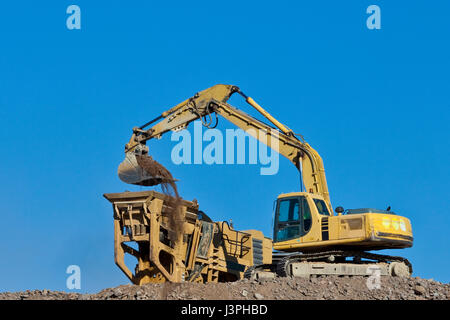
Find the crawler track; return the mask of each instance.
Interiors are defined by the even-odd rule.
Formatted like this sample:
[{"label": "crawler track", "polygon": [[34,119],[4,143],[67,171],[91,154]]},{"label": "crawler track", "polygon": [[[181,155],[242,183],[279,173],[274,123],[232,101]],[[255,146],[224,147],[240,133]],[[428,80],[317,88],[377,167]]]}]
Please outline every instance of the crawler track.
[{"label": "crawler track", "polygon": [[259,270],[270,270],[278,275],[283,277],[290,276],[289,271],[289,267],[292,263],[301,262],[319,262],[319,261],[332,263],[339,261],[345,263],[348,258],[354,259],[351,263],[385,263],[400,262],[405,264],[408,268],[411,275],[413,273],[412,264],[406,259],[402,257],[369,253],[371,252],[357,251],[332,250],[330,251],[326,251],[310,253],[295,253],[291,254],[287,253],[274,254],[272,265],[261,265],[250,268],[245,272],[244,277],[250,278],[253,272]]}]

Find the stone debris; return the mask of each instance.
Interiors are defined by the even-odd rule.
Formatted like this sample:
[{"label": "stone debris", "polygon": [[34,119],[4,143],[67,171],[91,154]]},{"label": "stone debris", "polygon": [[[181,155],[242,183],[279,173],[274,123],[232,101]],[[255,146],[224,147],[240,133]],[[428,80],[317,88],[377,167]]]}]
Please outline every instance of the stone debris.
[{"label": "stone debris", "polygon": [[450,284],[443,284],[436,281],[417,278],[382,277],[379,289],[369,289],[367,285],[367,277],[352,277],[322,276],[309,279],[301,278],[287,278],[277,277],[263,281],[251,280],[241,280],[236,282],[222,283],[179,283],[147,284],[142,286],[124,285],[114,288],[108,288],[94,294],[85,294],[46,290],[29,290],[22,292],[6,292],[0,293],[0,300],[162,300],[166,299],[171,300],[320,300],[434,300],[450,300]]}]

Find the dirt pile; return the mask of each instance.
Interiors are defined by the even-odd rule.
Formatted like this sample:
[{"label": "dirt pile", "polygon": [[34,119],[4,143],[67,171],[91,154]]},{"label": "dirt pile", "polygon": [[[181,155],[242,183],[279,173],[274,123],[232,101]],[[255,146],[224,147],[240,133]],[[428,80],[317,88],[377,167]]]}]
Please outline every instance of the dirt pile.
[{"label": "dirt pile", "polygon": [[24,299],[71,300],[200,300],[306,300],[314,299],[329,300],[450,300],[450,284],[444,284],[431,280],[416,278],[382,277],[379,289],[369,289],[367,285],[367,277],[350,277],[322,276],[309,279],[299,278],[278,278],[263,280],[241,280],[236,282],[199,284],[195,283],[179,283],[149,284],[141,286],[129,285],[124,285],[114,288],[105,289],[95,294],[85,294],[71,293],[43,290],[25,291],[27,292],[0,293],[0,300],[10,299],[19,300]]}]

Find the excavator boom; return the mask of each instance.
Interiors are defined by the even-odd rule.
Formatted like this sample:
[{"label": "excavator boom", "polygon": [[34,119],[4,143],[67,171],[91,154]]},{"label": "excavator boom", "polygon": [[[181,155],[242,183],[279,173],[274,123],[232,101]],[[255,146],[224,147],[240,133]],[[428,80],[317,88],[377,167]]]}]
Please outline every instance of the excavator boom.
[{"label": "excavator boom", "polygon": [[[325,176],[325,172],[322,160],[319,154],[307,143],[298,139],[292,131],[273,117],[250,97],[246,96],[238,87],[230,85],[216,85],[197,94],[166,111],[155,119],[138,128],[134,128],[132,137],[125,147],[126,158],[120,165],[118,172],[120,179],[126,183],[149,186],[157,184],[161,181],[162,177],[155,177],[144,170],[138,163],[136,156],[148,154],[148,148],[145,142],[151,139],[161,137],[165,132],[185,129],[193,121],[200,119],[210,119],[209,123],[202,122],[207,126],[211,125],[212,115],[221,116],[291,161],[300,172],[303,180],[303,184],[308,192],[320,195],[324,198],[328,206],[332,208]],[[237,93],[245,98],[246,102],[273,124],[267,124],[257,119],[227,103],[228,99],[235,93]],[[144,129],[151,124],[155,124],[148,129]]]}]

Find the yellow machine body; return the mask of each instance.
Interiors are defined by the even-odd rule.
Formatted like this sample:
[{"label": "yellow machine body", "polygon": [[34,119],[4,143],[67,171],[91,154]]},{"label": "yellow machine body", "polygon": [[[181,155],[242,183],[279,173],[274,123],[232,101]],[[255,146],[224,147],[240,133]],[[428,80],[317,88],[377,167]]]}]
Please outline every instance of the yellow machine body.
[{"label": "yellow machine body", "polygon": [[[154,191],[112,193],[103,195],[113,204],[114,218],[114,233],[115,263],[134,284],[142,285],[146,283],[171,282],[215,282],[234,281],[242,278],[245,270],[254,265],[268,264],[272,262],[272,240],[264,237],[261,231],[254,230],[236,231],[226,221],[214,222],[203,212],[198,212],[198,203],[182,200],[179,209],[179,213],[174,218],[172,208],[173,198]],[[125,262],[125,253],[137,258],[137,263],[134,269],[130,269]]]},{"label": "yellow machine body", "polygon": [[[274,225],[274,249],[281,251],[296,251],[305,252],[336,249],[359,250],[371,250],[395,248],[407,248],[412,246],[413,238],[411,224],[409,219],[395,214],[373,209],[357,209],[356,213],[336,215],[331,215],[332,211],[321,196],[304,192],[281,194],[277,200],[277,212]],[[280,212],[290,204],[291,215]],[[322,210],[324,204],[327,210]],[[298,213],[294,212],[298,207]],[[295,205],[298,200],[299,205]]]}]

